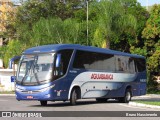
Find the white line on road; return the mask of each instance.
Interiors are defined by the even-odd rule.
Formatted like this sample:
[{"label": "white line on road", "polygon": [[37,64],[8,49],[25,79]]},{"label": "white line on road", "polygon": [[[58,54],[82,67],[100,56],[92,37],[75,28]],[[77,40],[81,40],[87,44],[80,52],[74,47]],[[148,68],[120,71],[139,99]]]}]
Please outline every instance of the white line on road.
[{"label": "white line on road", "polygon": [[118,104],[125,107],[136,108],[144,110],[153,111],[160,111],[158,109],[146,108],[134,106],[127,105],[123,104]]},{"label": "white line on road", "polygon": [[7,100],[0,100],[0,101],[4,102],[2,101],[9,101]]}]

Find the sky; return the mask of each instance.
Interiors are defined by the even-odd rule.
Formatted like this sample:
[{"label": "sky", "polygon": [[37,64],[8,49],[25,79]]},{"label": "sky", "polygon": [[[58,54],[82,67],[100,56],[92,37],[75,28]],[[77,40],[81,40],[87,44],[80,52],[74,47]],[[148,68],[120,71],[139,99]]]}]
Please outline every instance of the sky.
[{"label": "sky", "polygon": [[136,0],[141,3],[141,6],[147,6],[147,1],[148,1],[148,5],[150,6],[154,4],[160,4],[160,0],[140,0]]}]

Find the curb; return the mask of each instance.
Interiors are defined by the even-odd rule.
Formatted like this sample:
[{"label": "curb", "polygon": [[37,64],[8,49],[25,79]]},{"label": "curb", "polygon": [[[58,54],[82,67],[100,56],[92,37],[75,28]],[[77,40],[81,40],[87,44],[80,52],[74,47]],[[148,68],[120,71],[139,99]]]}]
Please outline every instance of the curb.
[{"label": "curb", "polygon": [[160,98],[160,94],[148,94],[140,96],[135,96],[135,98],[150,98],[151,97]]},{"label": "curb", "polygon": [[0,94],[0,96],[15,96],[15,94]]},{"label": "curb", "polygon": [[129,102],[130,107],[131,106],[144,107],[149,108],[160,109],[160,106],[153,105],[149,105],[135,102]]}]

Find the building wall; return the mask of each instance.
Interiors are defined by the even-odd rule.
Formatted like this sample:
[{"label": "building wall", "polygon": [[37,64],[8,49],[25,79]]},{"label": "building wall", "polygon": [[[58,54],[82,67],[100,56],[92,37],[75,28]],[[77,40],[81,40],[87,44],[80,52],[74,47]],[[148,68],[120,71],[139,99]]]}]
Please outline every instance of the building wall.
[{"label": "building wall", "polygon": [[5,91],[11,91],[15,90],[15,84],[13,80],[11,80],[12,78],[13,75],[14,77],[14,73],[13,69],[0,69],[0,92]]},{"label": "building wall", "polygon": [[9,0],[0,0],[0,32],[6,32],[6,29],[7,23],[9,20],[9,16],[12,16],[14,12],[14,8],[13,3]]}]

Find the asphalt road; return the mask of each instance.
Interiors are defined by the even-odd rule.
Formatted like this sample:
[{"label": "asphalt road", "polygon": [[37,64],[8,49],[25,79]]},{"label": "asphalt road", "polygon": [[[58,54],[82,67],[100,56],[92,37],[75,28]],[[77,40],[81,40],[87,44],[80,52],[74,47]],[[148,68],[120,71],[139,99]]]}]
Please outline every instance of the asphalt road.
[{"label": "asphalt road", "polygon": [[[70,102],[48,102],[48,105],[44,107],[42,107],[38,101],[17,101],[14,96],[0,96],[0,111],[54,111],[52,112],[57,111],[120,111],[118,112],[125,111],[159,111],[159,109],[144,108],[131,106],[125,103],[118,103],[117,101],[111,100],[105,103],[98,103],[93,99],[80,100],[76,106],[72,106],[68,103]],[[154,117],[147,117],[143,118],[137,117],[122,117],[121,119],[119,116],[118,119],[123,120],[133,119],[134,120],[142,119],[149,120],[157,119],[158,120],[160,118]],[[66,117],[64,116],[66,120],[72,119],[76,120],[80,119],[81,120],[85,119],[84,117],[76,117],[78,118],[72,117]],[[86,119],[88,120],[93,120],[98,118],[96,117],[90,117]],[[108,117],[99,117],[100,120],[103,119],[107,120],[108,118]],[[64,118],[59,117],[56,117],[56,119],[61,120],[63,119],[64,120]],[[36,120],[42,119],[46,119],[44,118],[29,118],[32,119],[38,119]],[[117,116],[116,118],[112,117],[113,118],[109,118],[110,119],[108,120],[117,119]],[[22,119],[22,118],[12,118],[16,120],[18,119]],[[53,119],[50,117],[48,117],[47,120],[49,119]],[[0,118],[1,119],[7,119],[5,118]],[[63,115],[61,116],[63,117]]]}]

